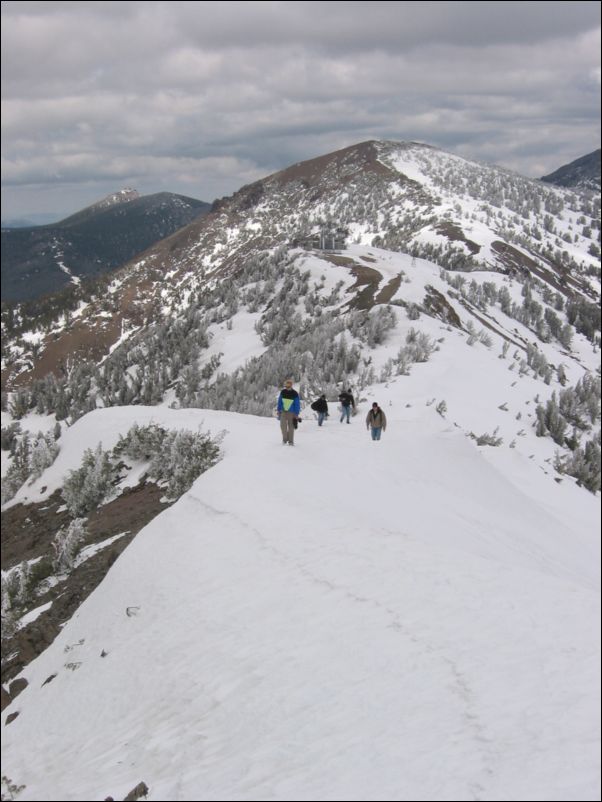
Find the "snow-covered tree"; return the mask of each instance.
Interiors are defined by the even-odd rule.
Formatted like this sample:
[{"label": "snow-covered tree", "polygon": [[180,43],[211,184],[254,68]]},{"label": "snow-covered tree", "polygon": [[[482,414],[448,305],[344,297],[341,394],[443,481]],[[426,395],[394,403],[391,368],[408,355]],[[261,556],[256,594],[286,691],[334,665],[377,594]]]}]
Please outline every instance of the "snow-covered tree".
[{"label": "snow-covered tree", "polygon": [[68,526],[61,528],[57,533],[52,543],[55,556],[53,562],[53,566],[56,571],[61,573],[71,571],[74,565],[75,560],[87,535],[86,522],[86,518],[76,518],[69,523]]},{"label": "snow-covered tree", "polygon": [[52,464],[59,452],[60,448],[52,435],[44,435],[40,432],[32,447],[30,459],[30,477],[34,480],[40,477],[44,470]]},{"label": "snow-covered tree", "polygon": [[68,508],[72,515],[79,516],[97,507],[110,491],[115,474],[115,469],[112,463],[109,452],[103,451],[100,442],[95,451],[87,449],[84,454],[80,468],[69,472],[63,488],[62,494]]}]

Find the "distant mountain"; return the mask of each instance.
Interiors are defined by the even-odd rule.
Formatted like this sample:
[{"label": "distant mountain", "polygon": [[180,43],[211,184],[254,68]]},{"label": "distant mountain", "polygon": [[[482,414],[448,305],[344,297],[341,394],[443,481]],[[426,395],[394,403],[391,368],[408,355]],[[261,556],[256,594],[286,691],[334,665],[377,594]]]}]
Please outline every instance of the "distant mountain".
[{"label": "distant mountain", "polygon": [[70,283],[78,283],[83,279],[109,272],[122,265],[135,256],[207,212],[210,207],[207,203],[191,198],[166,192],[141,197],[135,190],[123,189],[61,221],[50,225],[18,228],[2,228],[2,300],[15,302],[34,299],[61,289]]},{"label": "distant mountain", "polygon": [[601,150],[599,149],[559,168],[555,171],[541,178],[542,181],[564,187],[571,188],[571,187],[589,189],[600,191],[601,185]]},{"label": "distant mountain", "polygon": [[19,218],[9,218],[1,220],[1,228],[18,228],[39,226],[48,225],[56,223],[60,215],[47,213],[43,213],[39,214],[34,214]]}]

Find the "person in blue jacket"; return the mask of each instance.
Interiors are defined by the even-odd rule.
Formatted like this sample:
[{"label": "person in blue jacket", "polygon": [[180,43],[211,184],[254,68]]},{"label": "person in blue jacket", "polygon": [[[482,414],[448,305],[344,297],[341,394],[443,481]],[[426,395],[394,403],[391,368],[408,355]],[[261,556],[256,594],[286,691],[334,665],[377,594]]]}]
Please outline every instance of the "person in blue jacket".
[{"label": "person in blue jacket", "polygon": [[282,434],[283,444],[294,445],[294,433],[300,412],[300,399],[299,395],[293,388],[293,383],[290,379],[285,382],[285,385],[279,395],[277,408]]}]

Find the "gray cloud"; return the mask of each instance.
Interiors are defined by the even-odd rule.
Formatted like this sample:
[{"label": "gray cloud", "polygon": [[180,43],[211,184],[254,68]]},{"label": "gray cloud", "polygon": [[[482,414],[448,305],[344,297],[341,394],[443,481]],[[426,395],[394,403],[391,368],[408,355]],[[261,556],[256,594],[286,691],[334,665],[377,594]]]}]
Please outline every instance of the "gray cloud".
[{"label": "gray cloud", "polygon": [[529,175],[541,175],[599,146],[600,33],[598,2],[349,2],[167,2],[16,2],[2,3],[2,127],[3,217],[50,210],[67,214],[128,182],[143,192],[170,190],[210,200],[288,164],[369,138],[415,139],[442,147],[468,157],[502,164]]}]

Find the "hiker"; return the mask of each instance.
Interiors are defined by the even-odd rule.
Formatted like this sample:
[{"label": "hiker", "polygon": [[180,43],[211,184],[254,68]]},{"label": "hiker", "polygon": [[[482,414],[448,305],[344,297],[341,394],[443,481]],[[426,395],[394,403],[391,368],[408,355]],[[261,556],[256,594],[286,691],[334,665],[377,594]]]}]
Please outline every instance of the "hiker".
[{"label": "hiker", "polygon": [[367,429],[371,429],[372,441],[380,440],[382,430],[386,430],[386,417],[384,412],[375,401],[372,405],[372,409],[367,413],[366,422]]},{"label": "hiker", "polygon": [[285,385],[279,395],[277,408],[283,440],[283,444],[294,445],[294,432],[296,427],[296,423],[300,412],[300,399],[298,394],[293,388],[293,384],[292,380],[286,380]]},{"label": "hiker", "polygon": [[355,414],[355,402],[350,388],[346,391],[343,391],[339,396],[339,401],[341,405],[341,413],[340,423],[346,418],[348,425],[350,422],[350,416],[353,410]]},{"label": "hiker", "polygon": [[323,393],[318,399],[311,404],[311,409],[318,413],[318,425],[322,426],[323,422],[328,415],[328,404],[326,398]]}]

